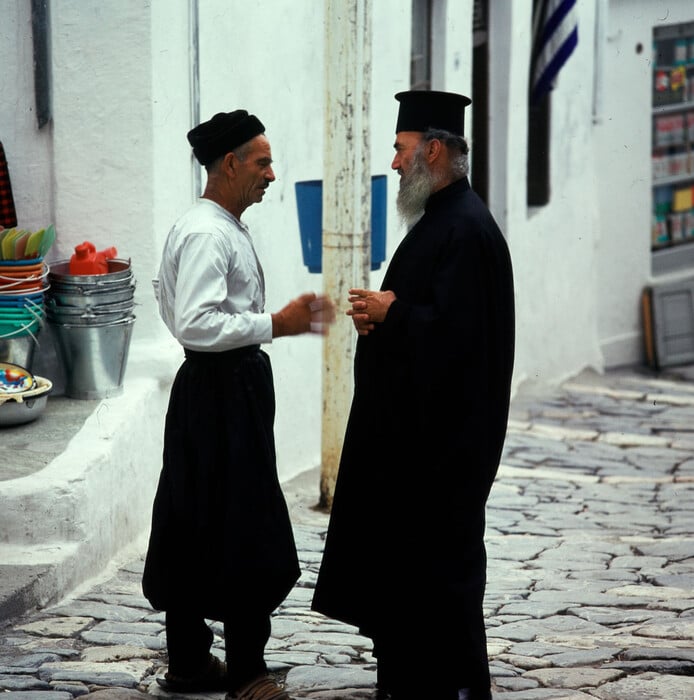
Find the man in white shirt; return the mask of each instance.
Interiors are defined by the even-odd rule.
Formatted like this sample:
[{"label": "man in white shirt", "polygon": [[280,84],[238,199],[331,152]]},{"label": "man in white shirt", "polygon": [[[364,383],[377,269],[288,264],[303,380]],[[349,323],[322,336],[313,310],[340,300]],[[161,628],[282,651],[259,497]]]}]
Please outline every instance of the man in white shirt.
[{"label": "man in white shirt", "polygon": [[[274,177],[270,145],[261,122],[244,110],[218,114],[191,130],[187,137],[199,162],[207,169],[208,179],[202,198],[173,225],[164,247],[158,281],[158,299],[161,317],[186,354],[172,387],[165,428],[163,466],[153,509],[152,529],[143,578],[143,591],[155,609],[165,610],[169,671],[160,683],[173,692],[227,690],[229,700],[289,700],[289,696],[268,675],[263,652],[270,633],[270,614],[282,601],[299,577],[299,566],[286,504],[277,479],[273,425],[275,405],[271,363],[259,346],[278,337],[306,333],[326,333],[336,314],[330,300],[312,293],[303,294],[276,313],[265,313],[265,281],[248,229],[239,219],[247,207],[260,201]],[[210,653],[213,635],[205,619],[223,621],[225,631],[226,665]]]}]

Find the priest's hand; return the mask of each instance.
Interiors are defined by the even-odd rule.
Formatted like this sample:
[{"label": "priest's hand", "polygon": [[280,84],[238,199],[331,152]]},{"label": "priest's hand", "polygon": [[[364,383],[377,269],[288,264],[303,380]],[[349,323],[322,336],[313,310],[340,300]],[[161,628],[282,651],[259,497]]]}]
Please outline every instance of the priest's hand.
[{"label": "priest's hand", "polygon": [[384,321],[390,306],[396,298],[392,291],[373,291],[361,289],[350,289],[348,300],[352,307],[346,311],[347,315],[351,316],[357,332],[361,335],[367,335],[375,327],[374,323],[379,323]]}]

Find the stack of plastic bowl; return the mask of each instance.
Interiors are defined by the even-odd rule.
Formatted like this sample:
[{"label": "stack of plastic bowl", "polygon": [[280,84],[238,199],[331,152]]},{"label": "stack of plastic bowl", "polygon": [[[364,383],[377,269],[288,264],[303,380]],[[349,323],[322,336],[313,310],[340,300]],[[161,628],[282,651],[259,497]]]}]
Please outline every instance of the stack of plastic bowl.
[{"label": "stack of plastic bowl", "polygon": [[80,399],[98,399],[114,396],[121,393],[134,321],[134,293],[136,285],[129,260],[111,259],[108,263],[108,272],[101,274],[70,274],[70,261],[66,260],[53,263],[49,275],[50,288],[46,301],[47,317],[55,339],[59,357],[65,370],[66,396]]},{"label": "stack of plastic bowl", "polygon": [[47,283],[49,268],[40,258],[16,260],[0,260],[0,361],[15,364],[30,369],[32,365],[39,332],[43,326],[45,314],[45,300],[44,295],[48,288]]}]

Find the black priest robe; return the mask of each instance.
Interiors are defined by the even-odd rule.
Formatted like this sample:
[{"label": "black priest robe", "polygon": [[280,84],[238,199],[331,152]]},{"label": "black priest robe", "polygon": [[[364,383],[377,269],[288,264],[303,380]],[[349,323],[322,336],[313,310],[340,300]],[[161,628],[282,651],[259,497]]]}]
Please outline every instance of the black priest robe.
[{"label": "black priest robe", "polygon": [[[364,634],[378,640],[412,632],[439,638],[454,656],[450,663],[459,664],[460,687],[472,687],[474,698],[489,698],[489,675],[482,605],[486,581],[485,506],[499,464],[507,426],[514,351],[514,299],[512,266],[506,241],[486,206],[463,178],[429,196],[424,214],[400,243],[389,265],[381,289],[393,291],[396,297],[383,322],[367,335],[358,337],[354,368],[354,395],[345,436],[328,532],[312,609],[359,627]],[[411,664],[405,655],[400,662]]]}]

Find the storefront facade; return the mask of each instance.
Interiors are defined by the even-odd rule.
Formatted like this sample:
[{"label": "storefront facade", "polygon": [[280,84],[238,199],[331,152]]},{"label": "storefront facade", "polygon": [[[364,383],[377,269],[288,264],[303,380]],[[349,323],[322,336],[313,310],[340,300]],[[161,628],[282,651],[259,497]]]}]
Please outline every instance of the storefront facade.
[{"label": "storefront facade", "polygon": [[[692,155],[694,108],[694,45],[694,11],[690,3],[612,0],[604,12],[602,33],[604,37],[599,89],[601,109],[596,127],[596,157],[600,162],[605,184],[599,191],[599,203],[603,225],[598,259],[599,327],[601,349],[607,367],[636,361],[664,366],[694,360],[694,342],[691,280],[694,276],[693,202],[694,170]],[[652,312],[644,316],[644,304]]]}]

